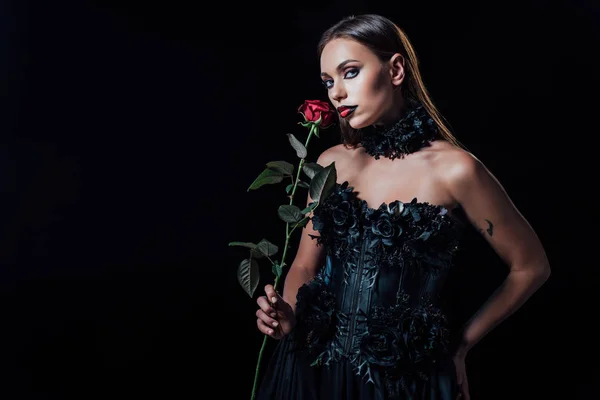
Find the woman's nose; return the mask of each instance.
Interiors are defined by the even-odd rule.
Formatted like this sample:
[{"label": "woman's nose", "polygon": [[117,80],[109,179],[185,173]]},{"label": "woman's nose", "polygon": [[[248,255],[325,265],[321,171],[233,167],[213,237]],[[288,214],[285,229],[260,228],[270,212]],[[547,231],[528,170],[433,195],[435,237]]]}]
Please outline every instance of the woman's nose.
[{"label": "woman's nose", "polygon": [[343,84],[339,83],[335,83],[332,89],[331,88],[331,93],[332,99],[333,99],[338,102],[345,98],[346,96],[346,92]]}]

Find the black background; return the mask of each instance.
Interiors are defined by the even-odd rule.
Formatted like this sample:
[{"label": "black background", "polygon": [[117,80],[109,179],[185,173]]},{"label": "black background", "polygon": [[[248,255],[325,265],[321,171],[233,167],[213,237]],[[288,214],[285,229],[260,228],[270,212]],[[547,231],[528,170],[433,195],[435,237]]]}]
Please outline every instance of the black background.
[{"label": "black background", "polygon": [[[523,307],[474,347],[467,360],[473,399],[592,398],[598,373],[596,332],[594,230],[592,218],[596,216],[593,143],[597,134],[598,6],[591,1],[433,2],[336,1],[320,2],[227,3],[63,0],[23,1],[0,2],[1,163],[2,201],[0,253],[2,306],[0,395],[6,399],[190,398],[249,398],[261,336],[255,325],[256,304],[237,283],[236,268],[247,252],[226,245],[231,241],[258,241],[264,237],[282,247],[285,227],[276,214],[277,205],[287,203],[282,184],[247,193],[246,189],[271,159],[298,163],[285,133],[306,137],[295,109],[306,99],[326,100],[315,50],[320,33],[344,15],[374,12],[389,16],[407,32],[417,51],[426,85],[457,137],[494,173],[543,241],[554,272],[548,282]],[[460,261],[464,290],[456,298],[466,318],[502,280],[507,269],[490,249],[472,237]],[[334,128],[309,145],[309,161],[340,139]],[[262,264],[262,279],[256,294],[273,279],[268,265]]]}]

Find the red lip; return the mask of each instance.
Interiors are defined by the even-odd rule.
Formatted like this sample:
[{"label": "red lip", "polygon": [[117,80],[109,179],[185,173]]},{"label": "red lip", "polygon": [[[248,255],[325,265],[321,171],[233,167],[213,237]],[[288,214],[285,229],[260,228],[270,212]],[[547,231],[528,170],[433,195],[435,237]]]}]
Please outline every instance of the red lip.
[{"label": "red lip", "polygon": [[341,106],[337,108],[337,109],[341,117],[345,118],[355,110],[357,106]]}]

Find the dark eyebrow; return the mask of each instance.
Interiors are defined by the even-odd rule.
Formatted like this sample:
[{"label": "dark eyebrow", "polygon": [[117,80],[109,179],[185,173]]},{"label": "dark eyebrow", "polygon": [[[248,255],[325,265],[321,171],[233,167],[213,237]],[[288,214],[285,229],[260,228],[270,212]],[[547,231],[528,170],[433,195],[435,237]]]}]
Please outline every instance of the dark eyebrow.
[{"label": "dark eyebrow", "polygon": [[[338,71],[342,69],[345,65],[351,62],[358,62],[358,60],[352,59],[348,59],[343,61],[337,66],[336,70]],[[326,76],[328,76],[328,74],[324,72],[320,73],[321,77]]]}]

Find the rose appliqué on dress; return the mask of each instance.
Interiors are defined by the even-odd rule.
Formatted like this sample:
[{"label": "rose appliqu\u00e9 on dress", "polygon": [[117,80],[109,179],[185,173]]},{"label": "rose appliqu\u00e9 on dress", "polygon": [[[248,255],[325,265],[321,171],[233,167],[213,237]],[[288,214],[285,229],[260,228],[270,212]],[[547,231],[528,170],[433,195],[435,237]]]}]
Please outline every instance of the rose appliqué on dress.
[{"label": "rose appliqu\u00e9 on dress", "polygon": [[297,297],[297,305],[296,309],[297,323],[294,330],[294,334],[301,347],[307,350],[314,355],[322,351],[328,340],[332,337],[335,332],[335,296],[329,289],[323,272],[319,274],[310,282],[301,286],[298,290]]},{"label": "rose appliqu\u00e9 on dress", "polygon": [[377,325],[372,327],[370,332],[361,339],[360,349],[363,359],[371,365],[389,367],[396,365],[402,359],[406,356],[406,350],[402,334],[398,328],[392,326],[382,325]]},{"label": "rose appliqu\u00e9 on dress", "polygon": [[356,195],[353,191],[353,188],[348,186],[348,181],[341,184],[336,184],[335,188],[325,200],[314,209],[312,220],[313,228],[320,233],[320,236],[311,235],[311,239],[316,239],[318,245],[326,245],[338,258],[345,251],[352,247],[357,245],[361,235],[360,224],[360,210],[357,206]]}]

